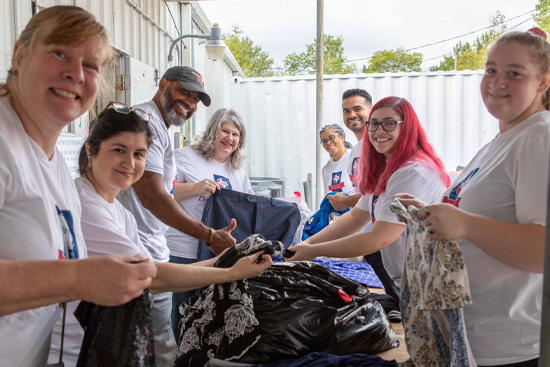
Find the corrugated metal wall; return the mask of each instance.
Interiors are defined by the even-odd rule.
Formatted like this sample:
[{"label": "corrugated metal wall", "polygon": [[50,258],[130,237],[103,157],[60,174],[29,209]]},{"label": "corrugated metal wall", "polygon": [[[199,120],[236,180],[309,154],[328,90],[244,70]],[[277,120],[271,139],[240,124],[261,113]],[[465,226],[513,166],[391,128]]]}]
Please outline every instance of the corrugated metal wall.
[{"label": "corrugated metal wall", "polygon": [[[214,113],[216,109],[228,105],[230,100],[229,91],[230,75],[245,75],[227,49],[225,60],[207,60],[204,40],[184,38],[185,48],[182,43],[178,44],[181,57],[174,48],[174,61],[168,64],[167,57],[172,41],[181,34],[209,34],[211,24],[198,4],[177,1],[135,0],[37,0],[36,5],[41,8],[57,5],[76,5],[92,12],[107,29],[112,43],[119,53],[137,61],[141,66],[140,70],[150,68],[143,76],[130,75],[130,79],[153,75],[156,68],[160,77],[170,66],[186,64],[196,68],[204,77],[206,89],[212,97],[213,104],[208,108],[200,107],[186,132],[189,135],[197,134],[204,130],[208,117]],[[14,43],[32,15],[33,8],[31,0],[2,0],[4,12],[0,16],[2,26],[0,40],[0,79],[5,80],[10,64]],[[148,83],[140,83],[141,88],[148,85],[153,86],[151,90],[129,91],[130,96],[144,96],[153,95],[156,89],[156,83],[152,80]],[[138,103],[143,101],[133,99],[127,103]]]},{"label": "corrugated metal wall", "polygon": [[[411,102],[434,148],[449,170],[468,163],[479,148],[498,133],[498,123],[485,109],[479,91],[483,70],[475,71],[419,73],[370,74],[326,76],[324,82],[324,124],[338,123],[342,126],[341,96],[344,91],[351,88],[363,88],[373,96],[373,102],[392,95],[403,97]],[[294,191],[301,191],[308,172],[315,174],[315,145],[320,143],[315,125],[315,76],[299,77],[246,79],[232,78],[231,91],[231,104],[245,119],[249,138],[246,149],[247,159],[246,168],[250,176],[267,176],[285,179],[287,197]],[[345,128],[347,141],[356,144],[355,137]],[[328,153],[324,152],[323,163],[329,159]]]}]

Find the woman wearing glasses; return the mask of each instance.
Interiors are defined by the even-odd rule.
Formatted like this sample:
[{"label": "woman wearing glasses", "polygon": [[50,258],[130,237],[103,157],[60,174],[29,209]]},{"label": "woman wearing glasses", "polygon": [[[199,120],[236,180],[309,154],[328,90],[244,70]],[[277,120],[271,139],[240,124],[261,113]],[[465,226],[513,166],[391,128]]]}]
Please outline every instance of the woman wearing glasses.
[{"label": "woman wearing glasses", "polygon": [[[199,140],[192,146],[176,149],[174,153],[177,171],[177,181],[174,193],[174,197],[182,208],[193,218],[200,221],[207,201],[210,195],[221,188],[252,194],[253,192],[248,175],[241,166],[244,158],[242,152],[246,142],[246,131],[242,117],[233,109],[221,108],[215,112],[209,120],[205,132]],[[198,246],[197,239],[170,227],[165,236],[170,250],[170,263],[189,264],[196,262]],[[172,329],[177,341],[179,338],[179,322],[181,318],[179,307],[181,303],[190,297],[194,292],[173,292],[172,297]]]},{"label": "woman wearing glasses", "polygon": [[[371,254],[380,250],[384,267],[390,278],[386,283],[380,275],[387,293],[395,299],[399,298],[398,290],[401,285],[401,274],[404,260],[406,228],[388,208],[394,194],[405,192],[413,192],[425,202],[430,203],[436,202],[450,182],[442,163],[428,142],[417,116],[409,102],[402,98],[394,97],[387,97],[375,104],[372,109],[365,133],[370,144],[363,144],[357,187],[363,195],[355,207],[325,229],[290,249],[296,253],[289,260],[311,260],[318,256],[343,257],[352,257]],[[370,221],[374,222],[370,232],[356,234]]]},{"label": "woman wearing glasses", "polygon": [[325,125],[320,132],[320,141],[323,147],[331,157],[322,168],[322,176],[325,196],[330,192],[339,192],[348,193],[354,189],[349,177],[347,169],[349,164],[350,150],[352,146],[349,142],[345,141],[345,134],[341,126],[336,123],[331,125]]},{"label": "woman wearing glasses", "polygon": [[[147,152],[151,141],[151,133],[147,125],[149,117],[145,111],[132,108],[120,103],[111,103],[98,117],[92,125],[90,134],[81,150],[79,158],[80,177],[75,180],[82,207],[81,226],[90,257],[113,254],[131,256],[144,261],[151,257],[139,238],[135,218],[115,199],[120,190],[128,188],[142,176],[145,168]],[[156,263],[157,273],[150,286],[151,292],[179,292],[198,288],[212,284],[228,282],[258,275],[272,264],[271,259],[268,255],[255,254],[241,259],[232,267],[227,269],[211,267],[216,258],[191,265],[185,265],[169,263]],[[83,331],[71,312],[67,312],[65,332],[64,358],[67,365],[75,365],[78,357]],[[52,340],[51,361],[57,360],[60,338],[60,323]],[[76,307],[76,302],[73,302],[68,311]],[[169,319],[162,322],[170,323]]]}]

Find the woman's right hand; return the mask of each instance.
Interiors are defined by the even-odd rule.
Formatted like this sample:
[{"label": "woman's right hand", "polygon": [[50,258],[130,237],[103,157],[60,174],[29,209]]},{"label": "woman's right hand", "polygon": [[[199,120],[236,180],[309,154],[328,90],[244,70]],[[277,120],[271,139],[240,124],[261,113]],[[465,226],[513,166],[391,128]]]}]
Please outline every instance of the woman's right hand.
[{"label": "woman's right hand", "polygon": [[[409,194],[404,193],[400,193],[393,196],[393,200],[397,198],[407,209],[410,205],[412,205],[419,209],[425,206],[426,204],[419,199]],[[397,215],[399,221],[403,223],[407,223],[407,219],[401,216],[402,215]]]},{"label": "woman's right hand", "polygon": [[231,273],[231,277],[230,281],[234,281],[259,276],[262,272],[268,268],[273,264],[271,256],[267,255],[262,252],[259,252],[254,254],[246,256],[238,260],[230,269]]},{"label": "woman's right hand", "polygon": [[304,241],[303,241],[288,249],[288,252],[294,252],[293,256],[289,257],[290,258],[285,257],[285,261],[312,261],[316,256],[313,254],[311,252],[313,246]]},{"label": "woman's right hand", "polygon": [[420,209],[426,205],[424,202],[414,196],[411,195],[406,193],[400,193],[393,196],[393,200],[397,198],[405,207],[412,205]]},{"label": "woman's right hand", "polygon": [[113,306],[119,305],[127,302],[141,295],[142,291],[151,285],[152,278],[156,277],[157,269],[152,260],[142,261],[134,257],[126,257],[115,255],[108,256],[94,257],[76,261],[76,271],[74,282],[77,294],[75,298],[89,301],[100,305]]},{"label": "woman's right hand", "polygon": [[203,180],[194,184],[195,186],[195,192],[197,196],[202,195],[208,196],[212,194],[217,190],[221,188],[220,187],[214,180],[207,178]]}]

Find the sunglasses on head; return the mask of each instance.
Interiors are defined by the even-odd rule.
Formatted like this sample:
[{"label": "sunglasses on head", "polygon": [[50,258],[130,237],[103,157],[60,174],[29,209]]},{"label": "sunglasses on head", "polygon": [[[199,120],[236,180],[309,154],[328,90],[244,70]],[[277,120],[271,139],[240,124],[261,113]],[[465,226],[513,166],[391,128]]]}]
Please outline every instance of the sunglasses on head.
[{"label": "sunglasses on head", "polygon": [[129,114],[133,112],[140,118],[146,122],[149,122],[150,118],[149,114],[143,110],[134,108],[122,103],[118,102],[110,102],[101,113],[97,116],[96,120],[99,120],[104,113],[106,111],[110,108],[114,109],[117,112],[123,114]]}]

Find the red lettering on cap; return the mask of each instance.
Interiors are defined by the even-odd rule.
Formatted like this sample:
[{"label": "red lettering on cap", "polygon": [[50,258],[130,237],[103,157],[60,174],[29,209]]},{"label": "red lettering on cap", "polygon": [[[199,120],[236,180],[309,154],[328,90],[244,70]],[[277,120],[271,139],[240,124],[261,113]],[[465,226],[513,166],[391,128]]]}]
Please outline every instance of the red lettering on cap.
[{"label": "red lettering on cap", "polygon": [[193,74],[197,76],[197,80],[200,82],[204,89],[204,83],[202,77],[198,74],[193,72]]}]

